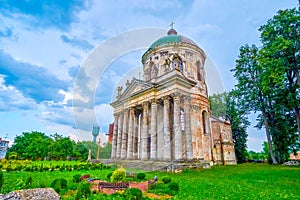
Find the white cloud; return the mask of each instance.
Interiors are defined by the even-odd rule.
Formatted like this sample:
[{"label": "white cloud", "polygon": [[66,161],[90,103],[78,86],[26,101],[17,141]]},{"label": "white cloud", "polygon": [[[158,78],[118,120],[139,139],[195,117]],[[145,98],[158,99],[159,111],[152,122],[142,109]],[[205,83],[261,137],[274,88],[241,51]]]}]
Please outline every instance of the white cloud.
[{"label": "white cloud", "polygon": [[11,86],[6,86],[5,83],[5,78],[4,76],[0,74],[0,111],[20,110],[25,110],[34,109],[38,106],[37,105],[33,99],[24,97],[21,92],[16,89],[15,87]]}]

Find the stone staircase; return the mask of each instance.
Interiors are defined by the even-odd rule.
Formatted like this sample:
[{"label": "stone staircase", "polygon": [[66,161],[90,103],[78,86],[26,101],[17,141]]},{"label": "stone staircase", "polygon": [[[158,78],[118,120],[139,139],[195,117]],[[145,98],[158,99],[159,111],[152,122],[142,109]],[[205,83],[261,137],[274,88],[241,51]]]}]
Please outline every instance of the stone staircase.
[{"label": "stone staircase", "polygon": [[100,162],[104,164],[109,164],[109,165],[113,164],[117,166],[117,167],[121,166],[125,168],[134,170],[155,171],[162,171],[175,172],[183,170],[181,169],[194,168],[203,168],[205,169],[210,168],[210,163],[205,162],[201,161],[196,161],[185,162],[183,161],[179,162],[151,161],[131,160],[119,160],[105,159],[101,159]]}]

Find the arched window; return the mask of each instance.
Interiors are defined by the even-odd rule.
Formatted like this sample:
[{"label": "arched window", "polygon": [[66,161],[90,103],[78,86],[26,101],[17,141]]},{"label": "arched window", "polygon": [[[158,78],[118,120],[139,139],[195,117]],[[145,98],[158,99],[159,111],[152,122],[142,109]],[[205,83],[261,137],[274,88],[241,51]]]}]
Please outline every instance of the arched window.
[{"label": "arched window", "polygon": [[202,118],[203,130],[203,134],[210,134],[210,128],[209,117],[207,111],[204,110],[202,113]]},{"label": "arched window", "polygon": [[201,81],[201,64],[199,60],[196,62],[197,74],[197,80]]},{"label": "arched window", "polygon": [[202,122],[203,130],[203,134],[207,134],[206,119],[207,114],[206,111],[203,111],[202,114]]}]

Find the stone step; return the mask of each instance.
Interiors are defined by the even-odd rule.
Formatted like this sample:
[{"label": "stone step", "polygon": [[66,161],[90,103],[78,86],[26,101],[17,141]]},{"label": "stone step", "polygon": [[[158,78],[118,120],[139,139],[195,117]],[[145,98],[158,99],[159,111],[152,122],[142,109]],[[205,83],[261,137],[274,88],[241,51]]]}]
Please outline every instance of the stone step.
[{"label": "stone step", "polygon": [[118,166],[119,167],[121,166],[127,169],[143,170],[148,171],[172,171],[170,172],[179,171],[188,168],[206,168],[204,169],[210,168],[210,164],[206,162],[172,162],[152,161],[131,160],[119,160],[105,159],[101,159],[100,162],[104,164],[114,164]]}]

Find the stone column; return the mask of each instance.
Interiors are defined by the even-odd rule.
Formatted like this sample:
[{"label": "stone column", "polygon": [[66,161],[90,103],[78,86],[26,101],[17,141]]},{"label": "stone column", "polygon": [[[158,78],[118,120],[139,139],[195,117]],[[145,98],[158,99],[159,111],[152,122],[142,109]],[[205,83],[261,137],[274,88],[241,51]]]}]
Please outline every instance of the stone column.
[{"label": "stone column", "polygon": [[142,125],[141,142],[141,159],[144,160],[148,160],[148,126],[147,121],[148,111],[148,107],[149,103],[148,102],[144,102],[143,105],[142,121]]},{"label": "stone column", "polygon": [[191,126],[190,109],[190,102],[191,98],[187,96],[185,96],[184,99],[184,122],[185,128],[186,146],[186,159],[189,160],[193,159],[193,154],[192,141]]},{"label": "stone column", "polygon": [[133,145],[133,157],[134,159],[138,159],[138,143],[139,127],[139,117],[140,113],[137,111],[136,110],[134,117],[134,130]]},{"label": "stone column", "polygon": [[170,97],[165,97],[163,101],[164,105],[164,117],[163,115],[164,123],[164,157],[163,159],[167,161],[170,161],[171,159],[171,144],[170,127]]},{"label": "stone column", "polygon": [[174,104],[174,122],[173,126],[174,134],[174,156],[175,160],[181,160],[182,158],[183,153],[182,152],[182,132],[180,116],[180,96],[177,94],[175,94],[173,98]]},{"label": "stone column", "polygon": [[132,108],[130,108],[129,113],[129,120],[128,135],[127,152],[127,159],[132,159],[133,157],[133,139],[134,133],[133,135],[134,131],[134,109]]},{"label": "stone column", "polygon": [[152,160],[156,160],[157,156],[157,100],[154,99],[151,103],[151,136],[151,148],[150,159]]},{"label": "stone column", "polygon": [[122,138],[122,127],[123,117],[123,113],[121,112],[119,113],[118,122],[118,130],[117,145],[117,151],[116,158],[119,158],[117,159],[121,158],[121,154]]},{"label": "stone column", "polygon": [[126,158],[127,148],[127,144],[128,128],[128,109],[125,109],[124,112],[123,124],[122,139],[121,157],[121,159],[125,159]]},{"label": "stone column", "polygon": [[118,114],[114,114],[114,127],[113,132],[112,143],[112,147],[111,158],[114,159],[116,158],[117,147],[117,143],[118,129]]}]

